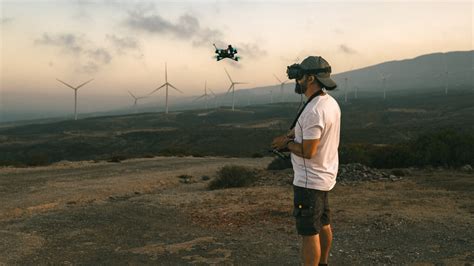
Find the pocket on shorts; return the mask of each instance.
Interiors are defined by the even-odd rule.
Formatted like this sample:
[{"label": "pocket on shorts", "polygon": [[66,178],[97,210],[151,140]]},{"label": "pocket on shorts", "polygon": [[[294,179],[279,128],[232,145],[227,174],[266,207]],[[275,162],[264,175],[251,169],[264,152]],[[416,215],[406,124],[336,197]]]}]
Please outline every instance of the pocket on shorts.
[{"label": "pocket on shorts", "polygon": [[293,212],[293,216],[296,217],[310,217],[314,216],[315,213],[313,208],[294,208]]}]

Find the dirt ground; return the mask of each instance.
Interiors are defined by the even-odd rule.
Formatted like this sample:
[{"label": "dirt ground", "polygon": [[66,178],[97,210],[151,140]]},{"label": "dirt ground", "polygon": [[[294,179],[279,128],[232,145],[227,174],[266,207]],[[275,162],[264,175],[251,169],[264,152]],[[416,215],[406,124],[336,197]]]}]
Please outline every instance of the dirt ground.
[{"label": "dirt ground", "polygon": [[[158,158],[127,160],[120,163],[94,162],[62,162],[49,167],[26,168],[0,168],[0,265],[35,264],[102,264],[113,265],[148,264],[171,265],[193,264],[204,265],[297,265],[300,261],[299,253],[300,243],[291,214],[292,203],[291,170],[277,171],[263,170],[273,158],[250,158],[246,159],[205,157],[201,158],[184,157],[178,158]],[[330,195],[334,238],[330,259],[330,265],[381,265],[386,264],[407,265],[472,265],[474,261],[474,203],[474,174],[438,169],[411,170],[411,175],[396,181],[372,181],[337,184]],[[253,187],[210,191],[206,188],[209,180],[203,180],[203,176],[213,178],[220,167],[230,164],[249,166],[257,169],[260,180]],[[185,182],[177,176],[184,174],[194,177]]]}]

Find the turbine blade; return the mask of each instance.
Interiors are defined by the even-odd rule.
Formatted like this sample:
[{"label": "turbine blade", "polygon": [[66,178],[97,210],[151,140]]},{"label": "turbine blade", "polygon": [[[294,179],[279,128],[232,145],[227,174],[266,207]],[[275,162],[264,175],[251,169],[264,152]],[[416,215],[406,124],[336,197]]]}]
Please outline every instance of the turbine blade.
[{"label": "turbine blade", "polygon": [[127,92],[135,99],[136,99],[138,98],[129,91]]},{"label": "turbine blade", "polygon": [[168,84],[169,86],[174,89],[181,93],[183,93],[183,92],[175,87],[169,83]]},{"label": "turbine blade", "polygon": [[166,85],[166,83],[162,85],[154,90],[148,94],[146,95],[148,96],[152,94],[160,89]]},{"label": "turbine blade", "polygon": [[92,79],[88,81],[83,83],[84,84],[79,85],[76,89],[79,89],[81,87],[94,80],[95,79]]},{"label": "turbine blade", "polygon": [[210,89],[209,90],[215,98],[216,97],[217,97],[215,93]]},{"label": "turbine blade", "polygon": [[232,84],[248,84],[250,83],[244,82],[235,82]]},{"label": "turbine blade", "polygon": [[274,73],[273,75],[281,84],[282,82]]},{"label": "turbine blade", "polygon": [[380,78],[384,78],[384,77],[378,69],[377,68],[375,69]]},{"label": "turbine blade", "polygon": [[196,101],[202,98],[208,96],[206,95],[202,95],[198,97],[193,100],[194,101]]},{"label": "turbine blade", "polygon": [[228,94],[234,86],[234,83],[232,83],[229,88],[227,92],[225,93]]},{"label": "turbine blade", "polygon": [[230,75],[226,69],[224,68],[225,71],[230,81],[233,83],[232,79],[231,79]]},{"label": "turbine blade", "polygon": [[74,90],[75,90],[77,89],[72,86],[58,79],[55,79],[58,81],[68,87]]}]

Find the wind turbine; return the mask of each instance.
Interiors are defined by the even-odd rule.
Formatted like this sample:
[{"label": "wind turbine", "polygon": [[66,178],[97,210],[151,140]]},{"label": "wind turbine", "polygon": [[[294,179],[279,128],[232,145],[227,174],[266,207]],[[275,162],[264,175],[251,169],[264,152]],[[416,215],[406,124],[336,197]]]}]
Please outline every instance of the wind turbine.
[{"label": "wind turbine", "polygon": [[248,84],[245,82],[234,82],[229,74],[225,68],[224,69],[225,71],[231,83],[231,84],[227,92],[227,95],[232,89],[232,111],[234,111],[235,101],[234,94],[235,96],[235,85],[240,84]]},{"label": "wind turbine", "polygon": [[166,114],[168,114],[168,87],[170,87],[176,90],[181,93],[183,93],[182,91],[178,89],[174,86],[168,82],[167,77],[167,65],[165,62],[165,83],[154,90],[147,95],[148,96],[159,90],[164,87],[166,88],[166,99],[165,103],[166,109]]},{"label": "wind turbine", "polygon": [[137,108],[136,110],[137,106],[138,100],[149,97],[147,96],[136,97],[133,93],[132,94],[129,90],[128,92],[130,95],[134,100],[133,109],[134,107],[135,112],[137,112]]},{"label": "wind turbine", "polygon": [[381,81],[382,79],[383,93],[383,98],[385,101],[386,97],[386,79],[390,77],[392,75],[390,74],[386,75],[382,75],[377,69],[378,76],[379,74]]},{"label": "wind turbine", "polygon": [[283,102],[283,88],[286,82],[289,81],[288,79],[283,82],[274,74],[273,74],[275,78],[276,78],[279,83],[280,81],[280,101]]},{"label": "wind turbine", "polygon": [[345,101],[347,104],[347,100],[348,86],[348,77],[346,77],[348,76],[344,77],[345,87]]},{"label": "wind turbine", "polygon": [[[194,101],[196,101],[202,98],[205,98],[205,104],[206,102],[205,109],[208,109],[208,97],[210,97],[210,96],[207,92],[207,81],[205,81],[204,94],[200,96],[193,100]],[[212,94],[215,98],[216,97],[215,93],[210,89],[209,90]]]},{"label": "wind turbine", "polygon": [[77,120],[77,93],[78,89],[82,87],[93,80],[94,79],[92,79],[88,81],[83,83],[76,87],[74,87],[66,83],[65,82],[58,79],[55,79],[58,81],[68,87],[74,90],[74,120]]}]

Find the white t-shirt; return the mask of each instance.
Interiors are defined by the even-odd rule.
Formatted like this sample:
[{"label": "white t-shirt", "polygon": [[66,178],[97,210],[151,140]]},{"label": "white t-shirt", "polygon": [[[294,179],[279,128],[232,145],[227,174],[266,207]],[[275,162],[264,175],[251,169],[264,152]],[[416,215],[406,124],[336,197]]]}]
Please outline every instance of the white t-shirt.
[{"label": "white t-shirt", "polygon": [[294,173],[294,178],[293,185],[313,189],[324,191],[328,191],[332,189],[336,183],[339,162],[338,155],[338,149],[340,137],[340,122],[341,114],[339,106],[335,99],[328,94],[316,97],[305,107],[295,127],[295,142],[302,143],[303,137],[305,140],[314,139],[320,139],[317,149],[317,154],[310,159],[305,159],[292,153],[291,157]]}]

